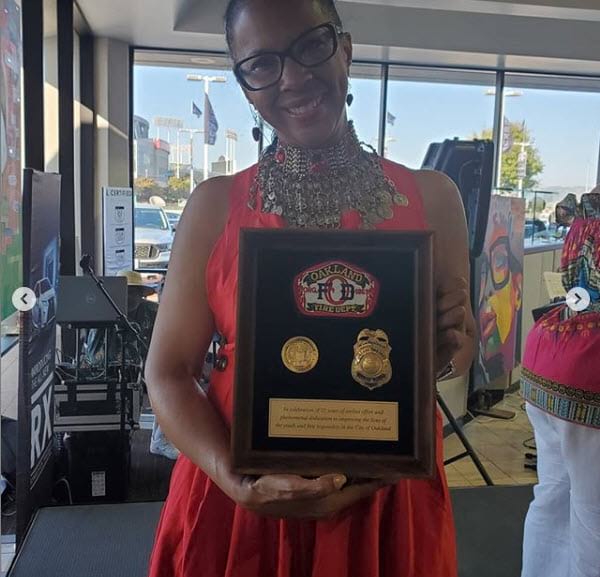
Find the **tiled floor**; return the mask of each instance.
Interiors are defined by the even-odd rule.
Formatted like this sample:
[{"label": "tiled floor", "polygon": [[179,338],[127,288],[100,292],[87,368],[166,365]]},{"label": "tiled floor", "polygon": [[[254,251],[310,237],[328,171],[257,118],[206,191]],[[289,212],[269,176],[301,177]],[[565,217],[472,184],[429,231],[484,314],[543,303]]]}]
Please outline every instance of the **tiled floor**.
[{"label": "tiled floor", "polygon": [[[536,453],[533,449],[524,447],[523,442],[533,446],[533,433],[523,406],[523,401],[518,393],[512,393],[494,407],[516,412],[512,421],[480,416],[465,425],[464,431],[487,471],[495,484],[534,484],[538,481],[535,471],[524,467],[526,453]],[[445,467],[448,481],[450,487],[486,485],[484,481],[470,458],[466,457]],[[444,451],[446,459],[464,451],[462,444],[455,433],[444,440]]]}]

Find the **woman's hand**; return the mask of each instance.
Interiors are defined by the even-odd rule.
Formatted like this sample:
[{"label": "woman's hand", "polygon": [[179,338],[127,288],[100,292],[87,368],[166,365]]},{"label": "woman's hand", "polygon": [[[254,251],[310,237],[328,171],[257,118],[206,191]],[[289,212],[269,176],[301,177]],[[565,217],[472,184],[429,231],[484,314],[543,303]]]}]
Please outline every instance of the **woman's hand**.
[{"label": "woman's hand", "polygon": [[448,278],[442,280],[438,288],[437,301],[437,339],[436,374],[443,370],[461,348],[465,331],[465,321],[467,317],[467,307],[469,302],[468,283],[464,278]]},{"label": "woman's hand", "polygon": [[381,480],[346,486],[347,478],[341,474],[327,474],[312,480],[294,475],[265,475],[257,478],[251,477],[238,477],[238,482],[231,495],[239,506],[261,515],[280,518],[304,518],[317,519],[331,517],[359,500],[369,496],[385,485]]}]

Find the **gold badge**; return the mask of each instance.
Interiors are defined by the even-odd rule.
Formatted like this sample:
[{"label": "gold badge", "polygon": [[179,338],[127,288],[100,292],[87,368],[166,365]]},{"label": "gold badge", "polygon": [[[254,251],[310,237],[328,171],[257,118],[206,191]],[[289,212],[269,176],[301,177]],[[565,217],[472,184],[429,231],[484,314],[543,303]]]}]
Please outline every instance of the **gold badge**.
[{"label": "gold badge", "polygon": [[293,337],[287,341],[283,346],[281,353],[282,360],[285,366],[291,371],[297,373],[304,373],[310,371],[316,366],[319,356],[317,345],[309,337]]},{"label": "gold badge", "polygon": [[359,334],[356,342],[354,346],[354,356],[351,370],[353,379],[363,386],[371,390],[381,386],[389,382],[392,376],[392,369],[389,359],[389,355],[391,350],[388,337],[384,331],[379,329],[375,330],[363,329]]}]

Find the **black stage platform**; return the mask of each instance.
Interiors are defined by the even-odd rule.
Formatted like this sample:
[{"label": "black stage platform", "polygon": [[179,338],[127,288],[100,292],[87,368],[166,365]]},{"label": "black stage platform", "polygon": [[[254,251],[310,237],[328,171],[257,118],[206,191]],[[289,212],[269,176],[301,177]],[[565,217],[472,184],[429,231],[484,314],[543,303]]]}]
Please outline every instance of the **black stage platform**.
[{"label": "black stage platform", "polygon": [[[154,532],[162,502],[44,508],[39,511],[8,577],[145,577]],[[457,531],[460,577],[519,577],[521,564],[521,549],[524,517],[532,497],[532,486],[487,487],[452,490]],[[198,577],[202,575],[199,567]]]}]

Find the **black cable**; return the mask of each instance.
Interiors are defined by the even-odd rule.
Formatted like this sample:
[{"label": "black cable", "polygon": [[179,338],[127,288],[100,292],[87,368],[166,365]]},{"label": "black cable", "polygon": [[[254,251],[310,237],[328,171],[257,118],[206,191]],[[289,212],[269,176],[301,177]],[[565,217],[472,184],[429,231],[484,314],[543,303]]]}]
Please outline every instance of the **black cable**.
[{"label": "black cable", "polygon": [[54,483],[54,487],[55,487],[60,483],[64,483],[66,487],[70,505],[73,505],[73,502],[71,490],[69,481],[65,477],[61,477]]}]

